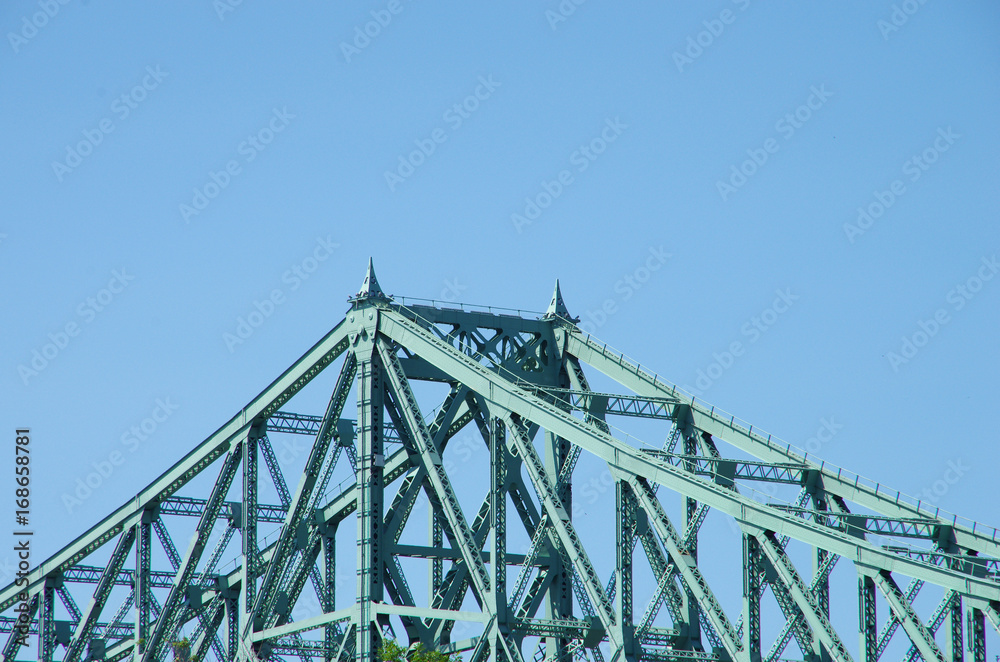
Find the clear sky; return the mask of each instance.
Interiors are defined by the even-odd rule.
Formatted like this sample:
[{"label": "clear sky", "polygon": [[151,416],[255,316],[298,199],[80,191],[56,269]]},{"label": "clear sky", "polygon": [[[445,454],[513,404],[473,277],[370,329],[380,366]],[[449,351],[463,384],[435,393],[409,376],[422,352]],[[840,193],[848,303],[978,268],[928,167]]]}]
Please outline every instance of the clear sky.
[{"label": "clear sky", "polygon": [[[559,277],[568,307],[595,335],[709,401],[801,447],[822,428],[837,430],[816,455],[970,518],[1000,526],[997,502],[1000,292],[1000,180],[1000,6],[988,0],[812,3],[713,0],[705,3],[518,1],[493,5],[397,0],[353,3],[10,1],[0,6],[0,126],[0,277],[2,281],[0,426],[10,437],[19,425],[33,428],[35,559],[41,560],[120,505],[223,423],[341,319],[372,255],[383,289],[392,294],[543,310]],[[79,506],[66,507],[63,496],[115,450],[126,460]],[[277,291],[273,312],[240,339],[239,323]],[[123,442],[130,429],[155,413],[161,420],[147,440]]]}]

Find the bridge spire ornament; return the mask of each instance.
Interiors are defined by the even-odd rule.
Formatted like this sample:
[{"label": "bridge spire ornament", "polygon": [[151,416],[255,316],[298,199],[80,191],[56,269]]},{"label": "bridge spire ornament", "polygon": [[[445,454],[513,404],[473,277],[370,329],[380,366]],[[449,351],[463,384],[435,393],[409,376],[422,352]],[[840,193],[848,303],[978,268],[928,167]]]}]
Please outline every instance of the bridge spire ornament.
[{"label": "bridge spire ornament", "polygon": [[365,277],[360,290],[355,296],[350,298],[349,301],[354,302],[358,302],[370,299],[378,299],[387,300],[390,298],[385,295],[378,282],[373,265],[373,260],[370,256]]},{"label": "bridge spire ornament", "polygon": [[580,318],[575,318],[571,316],[565,304],[561,291],[559,280],[556,279],[553,295],[545,314],[542,319],[560,318],[567,321],[575,323],[579,322]]}]

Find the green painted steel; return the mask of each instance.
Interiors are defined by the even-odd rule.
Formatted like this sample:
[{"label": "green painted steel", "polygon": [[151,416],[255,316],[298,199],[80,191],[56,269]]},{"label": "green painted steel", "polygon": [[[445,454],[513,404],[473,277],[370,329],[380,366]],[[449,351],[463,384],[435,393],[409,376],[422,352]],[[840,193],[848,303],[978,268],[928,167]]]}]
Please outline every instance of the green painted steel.
[{"label": "green painted steel", "polygon": [[[0,590],[0,631],[7,634],[0,662],[15,660],[23,643],[35,648],[40,661],[168,660],[186,632],[191,659],[371,661],[385,635],[465,655],[468,661],[511,660],[779,662],[793,645],[806,662],[853,662],[829,614],[849,608],[859,619],[859,660],[877,662],[897,632],[911,642],[903,662],[985,661],[986,627],[1000,630],[1000,536],[994,528],[964,522],[795,450],[691,396],[577,328],[558,282],[546,312],[535,317],[480,307],[407,304],[385,294],[370,261],[361,289],[350,298],[346,317],[261,394],[130,501],[28,573],[24,582]],[[742,532],[742,610],[734,624],[699,567],[702,524],[712,510],[732,517]],[[596,523],[580,517],[574,502],[574,470],[583,454],[606,465],[614,491],[614,521]],[[446,452],[462,433],[487,454],[486,499],[461,499]],[[320,373],[338,364],[339,370],[325,413],[297,413],[282,409]],[[606,530],[616,549],[610,580],[603,582],[578,531],[595,525]],[[270,434],[313,437],[293,491]],[[841,558],[855,566],[860,587],[857,605],[830,604],[830,575]],[[616,427],[638,418],[664,427],[664,444],[644,445]],[[647,563],[656,585],[640,614],[635,603],[636,563]],[[939,587],[945,594],[933,612],[921,618],[914,602],[924,584]],[[801,490],[795,503],[763,502],[752,495],[759,488]],[[196,518],[193,535],[183,553],[173,545],[171,529]],[[353,516],[356,524],[356,557],[338,557],[338,547]],[[609,392],[592,391],[587,371],[601,372],[618,386]],[[789,548],[809,551],[808,577],[794,565]],[[663,503],[679,496],[682,513],[675,528]],[[26,604],[27,638],[16,635],[19,603]],[[508,549],[512,531],[529,541],[523,549]],[[358,421],[343,417],[354,392]],[[784,619],[765,630],[762,622],[776,612]],[[769,589],[779,609],[761,609]],[[204,477],[214,477],[211,490],[197,494]],[[442,402],[427,396],[432,385],[445,394]],[[262,486],[279,502],[260,503]],[[403,536],[416,527],[425,544]],[[879,631],[877,602],[888,616]],[[894,575],[913,578],[904,591]],[[764,631],[779,632],[770,643],[761,640]]]}]

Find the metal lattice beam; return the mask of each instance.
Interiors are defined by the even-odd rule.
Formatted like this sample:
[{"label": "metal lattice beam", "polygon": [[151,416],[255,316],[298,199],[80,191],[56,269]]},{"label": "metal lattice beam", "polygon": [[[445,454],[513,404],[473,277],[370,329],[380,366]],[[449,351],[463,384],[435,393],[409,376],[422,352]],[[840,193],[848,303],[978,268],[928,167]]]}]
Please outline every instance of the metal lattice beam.
[{"label": "metal lattice beam", "polygon": [[[537,319],[485,309],[467,310],[401,304],[382,293],[371,267],[344,320],[250,403],[125,505],[0,593],[0,632],[9,633],[0,662],[12,662],[19,648],[14,605],[23,601],[40,662],[52,662],[65,642],[64,662],[165,659],[175,638],[189,631],[193,657],[250,662],[371,660],[382,637],[390,632],[441,650],[467,653],[467,662],[522,661],[521,647],[536,637],[535,662],[562,661],[780,662],[792,638],[809,662],[851,662],[830,613],[848,606],[830,604],[830,573],[841,558],[859,570],[858,621],[863,662],[878,662],[898,629],[913,642],[902,661],[985,662],[987,622],[1000,630],[1000,543],[995,529],[963,525],[784,446],[689,396],[578,330],[557,288],[548,312]],[[742,560],[742,615],[734,628],[699,566],[699,554],[714,554],[703,526],[711,511],[734,518],[744,533]],[[577,531],[595,524],[574,516],[574,470],[584,457],[608,467],[614,494],[614,521],[596,523],[615,538],[614,564],[606,587],[601,581],[611,562],[591,555]],[[488,483],[489,493],[470,502],[446,451],[452,438],[472,422],[489,456],[466,466]],[[288,400],[342,356],[338,378],[323,415],[285,411]],[[304,466],[292,492],[267,433],[313,437]],[[650,602],[641,617],[634,612],[636,572],[642,562],[655,579]],[[351,515],[357,519],[356,560],[338,558],[337,530]],[[609,423],[665,427],[663,447],[643,444]],[[924,623],[912,605],[925,583],[943,590],[944,597]],[[813,575],[807,583],[785,550],[792,541],[806,548]],[[802,490],[795,504],[747,496],[763,483],[770,493]],[[681,499],[682,515],[675,529],[660,498],[668,491]],[[760,603],[770,589],[785,620],[773,625]],[[428,591],[420,591],[407,559],[421,559],[427,568]],[[189,527],[197,519],[190,545],[181,554],[170,537]],[[592,391],[587,370],[601,371],[616,385]],[[124,596],[111,620],[101,616],[113,589]],[[429,503],[427,525],[411,523],[422,494]],[[881,632],[875,614],[878,593],[889,607]],[[760,641],[765,624],[778,635],[766,654]],[[357,421],[342,417],[352,392],[357,400]],[[904,592],[893,580],[896,573],[914,578]],[[507,549],[522,529],[527,549]],[[453,642],[462,621],[477,629]],[[337,585],[347,576],[357,577],[354,592]],[[279,504],[259,503],[274,488]],[[672,625],[658,625],[664,607]],[[62,605],[72,630],[56,615]]]}]

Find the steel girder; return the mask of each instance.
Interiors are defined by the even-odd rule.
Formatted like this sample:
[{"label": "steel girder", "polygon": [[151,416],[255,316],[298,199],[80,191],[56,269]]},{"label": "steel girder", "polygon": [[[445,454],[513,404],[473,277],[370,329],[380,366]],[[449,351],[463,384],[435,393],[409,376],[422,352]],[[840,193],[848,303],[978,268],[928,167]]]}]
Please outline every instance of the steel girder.
[{"label": "steel girder", "polygon": [[242,438],[255,418],[268,418],[347,348],[346,324],[342,322],[329,333],[258,396],[225,424],[126,504],[34,569],[27,577],[28,587],[10,585],[0,592],[0,611],[8,609],[13,605],[22,589],[34,594],[38,592],[46,577],[59,574],[89,555],[120,534],[127,523],[139,516],[143,511],[170,496],[207,467],[223,456],[238,439]]},{"label": "steel girder", "polygon": [[677,387],[661,380],[589,336],[577,332],[568,334],[566,344],[568,353],[597,370],[611,377],[637,394],[648,397],[676,398],[691,412],[696,428],[753,455],[762,461],[779,465],[789,463],[798,464],[807,463],[826,492],[841,497],[881,515],[904,520],[917,517],[943,527],[953,534],[955,545],[995,558],[1000,554],[1000,535],[991,530],[978,532],[946,518],[935,518],[926,510],[899,498],[898,492],[860,482],[858,476],[825,467],[798,455],[787,447],[776,443],[737,422],[735,418],[700,403],[678,391]]},{"label": "steel girder", "polygon": [[[453,349],[435,342],[434,338],[419,326],[400,316],[385,313],[382,324],[388,337],[416,352],[421,352],[450,365],[455,378],[478,392],[490,393],[495,405],[511,411],[568,438],[588,451],[622,470],[668,487],[759,528],[778,531],[804,542],[844,556],[857,558],[859,546],[864,552],[865,560],[875,566],[896,569],[912,576],[923,576],[929,581],[957,590],[968,590],[984,598],[994,599],[1000,595],[1000,585],[995,580],[932,565],[893,551],[860,542],[856,537],[844,534],[761,503],[736,495],[732,491],[700,479],[669,464],[661,462],[615,438],[600,432],[548,403],[541,401],[501,376]],[[986,546],[992,543],[980,534],[970,534],[969,541]],[[880,495],[873,503],[882,502]]]},{"label": "steel girder", "polygon": [[[28,574],[29,612],[41,660],[123,659],[162,660],[190,622],[192,655],[247,660],[292,655],[304,660],[369,660],[394,619],[412,641],[470,652],[470,660],[521,660],[526,636],[550,642],[538,655],[569,659],[776,661],[793,637],[808,660],[850,662],[851,657],[830,622],[828,577],[841,556],[855,563],[860,574],[861,659],[876,662],[897,627],[913,642],[905,662],[959,660],[966,646],[973,661],[985,660],[985,627],[1000,628],[1000,547],[995,534],[959,525],[883,489],[808,459],[684,394],[577,330],[558,293],[543,318],[398,304],[383,294],[371,270],[347,317],[242,411],[123,507]],[[572,519],[573,470],[583,451],[607,463],[614,485],[616,558],[610,583],[605,589]],[[743,608],[739,626],[734,628],[698,565],[698,532],[711,509],[734,517],[743,529]],[[489,493],[470,522],[450,476],[444,453],[448,440],[473,421],[489,455]],[[336,541],[337,525],[354,514],[358,523],[356,602],[338,607]],[[319,373],[342,356],[341,373],[324,415],[294,414],[280,408]],[[266,432],[314,436],[295,494],[290,493]],[[638,448],[619,436],[608,417],[665,421],[672,429],[663,449]],[[800,485],[813,506],[760,503],[741,494],[739,486],[757,483]],[[760,599],[770,585],[787,620],[766,657],[762,652]],[[638,542],[657,580],[649,605],[636,623],[632,584]],[[427,421],[411,381],[446,382],[449,394]],[[421,495],[430,505],[427,545],[400,542]],[[945,598],[924,624],[911,603],[924,582],[944,588]],[[178,517],[199,518],[185,554],[175,551],[166,527]],[[176,492],[215,463],[222,467],[207,499]],[[812,547],[813,577],[803,578],[784,549],[790,540]],[[530,542],[523,554],[508,551],[508,497]],[[656,486],[664,486],[685,501],[680,531],[668,519]],[[629,393],[591,392],[584,370],[588,366],[608,375]],[[413,578],[399,559],[426,559],[429,591],[414,592]],[[292,619],[310,579],[316,591],[318,615]],[[343,451],[350,461],[349,481],[325,493]],[[0,618],[0,631],[11,632],[0,662],[15,659],[14,618]],[[357,373],[358,421],[341,418]],[[233,570],[217,569],[237,531],[239,552]],[[270,479],[281,504],[259,504],[258,485]],[[10,585],[0,593],[0,608],[10,609],[26,587]],[[481,633],[452,644],[453,627],[464,620]],[[880,634],[875,616],[877,594],[888,605],[890,617]],[[172,567],[160,569],[150,541],[155,531]],[[100,617],[113,591],[125,597],[113,618]],[[81,563],[117,537],[109,560]],[[727,458],[716,442],[725,442],[755,460]],[[72,593],[89,586],[90,598],[81,610]],[[915,578],[905,592],[896,584],[893,572]],[[261,546],[260,525],[281,525]],[[544,459],[532,440],[544,430]],[[895,544],[875,546],[868,535],[891,539]],[[931,542],[933,549],[910,547],[907,540]],[[258,455],[265,460],[267,476],[257,471]],[[942,645],[933,637],[947,621]],[[520,570],[508,587],[507,568]]]}]

